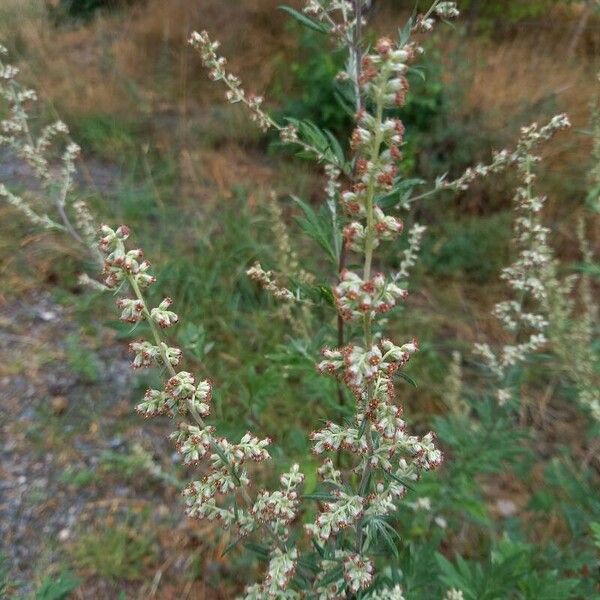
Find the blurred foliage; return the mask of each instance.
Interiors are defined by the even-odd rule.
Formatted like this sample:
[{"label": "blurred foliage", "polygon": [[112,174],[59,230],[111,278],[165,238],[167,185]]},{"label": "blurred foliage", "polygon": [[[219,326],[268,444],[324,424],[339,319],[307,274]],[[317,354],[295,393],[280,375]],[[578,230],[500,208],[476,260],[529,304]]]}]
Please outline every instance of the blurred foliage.
[{"label": "blurred foliage", "polygon": [[140,579],[148,565],[153,563],[157,554],[157,549],[155,541],[155,533],[145,528],[140,517],[132,517],[111,527],[105,527],[100,531],[86,533],[78,538],[72,550],[75,563],[80,568],[94,575],[102,576],[114,581],[123,580],[135,580]]},{"label": "blurred foliage", "polygon": [[66,600],[71,596],[73,592],[80,584],[80,579],[76,577],[69,571],[65,571],[56,577],[46,577],[41,584],[34,596],[35,600]]},{"label": "blurred foliage", "polygon": [[567,6],[575,3],[579,0],[461,0],[459,4],[461,11],[466,15],[467,19],[475,20],[479,19],[486,24],[490,22],[497,22],[501,20],[504,22],[514,22],[525,19],[539,17],[547,14],[548,11],[559,6]]},{"label": "blurred foliage", "polygon": [[80,19],[88,19],[93,16],[96,11],[101,10],[110,10],[122,7],[129,4],[133,4],[136,0],[59,0],[58,4],[53,10],[54,16],[58,18],[65,17]]},{"label": "blurred foliage", "polygon": [[9,572],[8,561],[4,555],[5,554],[0,553],[0,597],[4,597],[7,593],[7,590],[9,586]]},{"label": "blurred foliage", "polygon": [[66,355],[71,370],[81,378],[84,382],[92,383],[98,380],[101,372],[101,365],[95,352],[85,345],[78,334],[73,333],[66,336]]},{"label": "blurred foliage", "polygon": [[[430,227],[430,233],[425,240],[422,253],[422,260],[429,273],[442,278],[465,278],[478,283],[484,283],[491,280],[495,280],[509,257],[509,246],[512,232],[511,227],[511,215],[508,211],[489,216],[475,217],[466,217],[456,220],[450,218],[442,219],[440,223]],[[482,256],[487,257],[483,261]]]},{"label": "blurred foliage", "polygon": [[72,123],[73,135],[84,150],[106,160],[121,163],[132,157],[140,146],[140,125],[131,121],[114,115],[98,114],[90,114],[81,116]]},{"label": "blurred foliage", "polygon": [[282,105],[278,117],[290,117],[301,120],[309,120],[339,136],[346,136],[353,124],[352,112],[348,112],[340,102],[344,97],[345,84],[334,80],[344,65],[344,53],[337,51],[333,51],[324,44],[324,35],[307,29],[289,26],[290,31],[298,37],[298,58],[292,62],[280,62],[278,69],[280,75],[276,79],[273,89],[273,95]]}]

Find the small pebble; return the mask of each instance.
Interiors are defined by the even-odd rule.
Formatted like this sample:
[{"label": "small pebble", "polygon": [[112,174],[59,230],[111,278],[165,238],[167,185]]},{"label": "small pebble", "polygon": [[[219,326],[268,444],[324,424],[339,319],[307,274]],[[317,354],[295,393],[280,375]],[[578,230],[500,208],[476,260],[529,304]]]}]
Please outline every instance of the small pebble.
[{"label": "small pebble", "polygon": [[46,322],[52,321],[52,320],[56,319],[56,313],[53,312],[48,310],[40,310],[38,313],[39,318]]},{"label": "small pebble", "polygon": [[69,405],[67,398],[63,396],[56,396],[51,399],[50,405],[52,412],[56,415],[61,415],[65,413]]}]

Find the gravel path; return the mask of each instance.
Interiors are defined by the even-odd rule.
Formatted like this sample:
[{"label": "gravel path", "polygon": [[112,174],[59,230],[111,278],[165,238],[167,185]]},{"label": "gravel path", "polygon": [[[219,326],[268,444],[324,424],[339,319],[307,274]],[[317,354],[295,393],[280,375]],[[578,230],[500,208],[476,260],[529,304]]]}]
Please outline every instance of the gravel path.
[{"label": "gravel path", "polygon": [[[125,350],[120,344],[96,351],[80,331],[72,315],[45,294],[12,302],[0,309],[0,550],[7,557],[12,581],[22,582],[21,593],[29,591],[42,562],[51,564],[59,560],[83,524],[92,521],[109,506],[145,500],[134,475],[114,481],[106,465],[130,455],[132,446],[139,443],[168,457],[170,453],[165,437],[167,422],[140,430],[140,421],[132,414],[130,399],[133,381]],[[160,484],[145,494],[160,508],[162,503],[172,500],[175,489]],[[107,481],[98,481],[105,470]]]}]

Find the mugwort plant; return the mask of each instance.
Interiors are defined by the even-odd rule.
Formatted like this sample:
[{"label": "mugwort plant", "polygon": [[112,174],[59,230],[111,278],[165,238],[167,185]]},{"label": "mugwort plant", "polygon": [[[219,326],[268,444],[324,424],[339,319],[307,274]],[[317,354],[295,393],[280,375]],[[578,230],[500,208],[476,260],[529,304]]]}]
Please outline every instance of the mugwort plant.
[{"label": "mugwort plant", "polygon": [[[261,129],[277,129],[283,142],[295,145],[326,165],[328,201],[340,203],[349,219],[342,231],[345,249],[363,258],[360,272],[342,268],[333,293],[341,320],[360,324],[361,336],[337,348],[324,348],[317,368],[320,373],[338,378],[354,395],[354,417],[343,423],[329,422],[311,434],[314,453],[323,457],[318,473],[323,486],[317,496],[302,496],[303,475],[296,464],[280,477],[280,489],[252,491],[253,463],[268,461],[270,441],[249,433],[236,442],[217,435],[214,427],[207,422],[211,408],[212,383],[179,369],[182,351],[165,343],[160,332],[178,323],[168,297],[155,308],[148,305],[143,291],[155,282],[141,249],[127,249],[128,227],[102,227],[101,247],[105,260],[105,286],[114,289],[129,288],[130,294],[118,301],[122,321],[147,322],[152,338],[131,343],[134,368],[159,364],[169,376],[163,389],[150,389],[136,408],[145,418],[168,414],[179,421],[172,438],[185,464],[206,464],[204,477],[189,484],[184,492],[189,516],[218,521],[240,539],[258,535],[271,541],[264,580],[247,588],[244,598],[344,598],[367,594],[374,598],[402,599],[401,587],[382,574],[376,550],[382,535],[393,529],[386,519],[422,472],[437,468],[443,460],[432,433],[410,436],[394,393],[394,377],[419,349],[416,339],[398,344],[382,335],[376,320],[402,302],[408,293],[400,284],[415,260],[423,228],[415,228],[399,274],[390,276],[374,271],[374,257],[378,247],[402,234],[402,220],[386,213],[377,200],[391,191],[397,179],[405,127],[399,119],[386,117],[386,109],[403,106],[408,90],[407,72],[421,51],[410,34],[431,29],[435,19],[456,16],[453,3],[435,2],[428,13],[413,20],[398,41],[382,37],[370,51],[361,52],[362,2],[311,2],[301,17],[333,33],[334,37],[351,49],[348,70],[343,74],[356,90],[356,125],[350,144],[354,157],[351,166],[346,164],[340,146],[308,135],[302,124],[277,125],[262,109],[262,98],[245,93],[238,78],[225,70],[226,59],[217,55],[218,44],[205,33],[193,33],[190,43],[199,49],[212,79],[225,82],[229,102],[244,102]],[[302,301],[298,294],[279,284],[273,274],[256,263],[247,274],[282,302]],[[318,500],[317,514],[306,520],[302,501]],[[346,173],[347,186],[338,180]],[[304,519],[303,534],[296,531]]]},{"label": "mugwort plant", "polygon": [[[363,37],[369,0],[308,0],[303,12],[284,9],[303,24],[326,35],[348,54],[345,69],[338,76],[355,120],[350,140],[342,142],[313,124],[292,119],[278,123],[264,108],[264,98],[246,92],[207,32],[193,32],[189,43],[198,50],[212,80],[225,84],[227,102],[243,104],[260,129],[277,133],[281,142],[316,162],[325,174],[324,198],[330,230],[324,231],[310,206],[299,203],[311,227],[307,232],[320,243],[335,265],[329,297],[337,313],[337,338],[315,361],[318,373],[338,380],[341,397],[351,397],[350,416],[338,422],[328,421],[309,435],[318,462],[316,491],[303,489],[306,476],[295,463],[281,474],[276,489],[260,488],[258,482],[275,471],[271,439],[249,432],[237,440],[220,435],[211,419],[213,382],[186,370],[182,349],[169,345],[169,330],[179,323],[173,299],[166,297],[153,306],[146,291],[157,281],[142,249],[129,246],[131,232],[127,226],[101,226],[99,249],[103,265],[103,283],[96,286],[116,293],[120,319],[135,326],[144,322],[148,336],[130,343],[133,369],[157,367],[164,376],[163,384],[148,390],[135,406],[142,418],[168,417],[173,420],[171,438],[184,463],[199,472],[183,491],[188,516],[219,523],[231,536],[230,548],[262,541],[265,566],[261,581],[245,587],[244,599],[343,599],[404,600],[403,574],[391,564],[398,535],[392,520],[406,493],[425,473],[439,468],[443,459],[434,432],[414,436],[409,430],[395,392],[406,365],[420,349],[416,339],[392,340],[385,330],[388,317],[406,301],[411,270],[416,264],[425,228],[416,222],[411,228],[396,272],[379,271],[378,251],[404,234],[404,224],[394,210],[441,192],[466,190],[474,180],[514,167],[521,180],[515,198],[516,209],[515,240],[519,257],[502,274],[515,296],[497,305],[494,313],[517,341],[496,351],[489,343],[476,346],[494,378],[500,404],[512,400],[511,369],[550,341],[567,364],[569,344],[592,334],[589,320],[577,331],[553,323],[566,323],[572,314],[569,284],[560,279],[540,213],[545,200],[534,192],[536,146],[569,125],[567,117],[560,114],[547,125],[526,127],[515,150],[496,153],[489,165],[478,165],[451,182],[441,175],[429,191],[413,195],[414,184],[401,177],[405,128],[397,113],[406,104],[410,73],[423,50],[414,37],[431,31],[439,22],[459,16],[455,2],[435,0],[424,14],[413,15],[395,39],[380,37],[369,47]],[[40,198],[25,198],[0,185],[0,195],[38,226],[67,232],[77,241],[90,246],[95,233],[87,206],[75,199],[75,160],[79,151],[61,122],[33,134],[25,107],[36,97],[16,84],[16,68],[0,63],[0,93],[9,105],[9,117],[0,123],[0,142],[26,162],[40,183]],[[246,274],[285,307],[299,306],[306,320],[312,303],[303,290],[314,278],[300,267],[284,230],[276,230],[281,272],[263,268],[259,262],[249,267]],[[582,402],[597,416],[600,410],[591,366],[580,357],[576,381]],[[458,415],[469,411],[461,397],[460,355],[456,356],[449,405]],[[464,592],[448,585],[445,599],[460,600]],[[275,203],[270,207],[276,221],[282,217]]]},{"label": "mugwort plant", "polygon": [[49,230],[66,232],[81,245],[85,246],[96,260],[101,261],[95,242],[97,228],[85,202],[76,196],[75,164],[80,152],[80,147],[70,139],[68,127],[60,120],[52,123],[35,132],[28,108],[38,100],[34,90],[21,86],[17,79],[20,69],[4,61],[8,51],[0,44],[0,98],[5,101],[8,109],[8,116],[0,121],[0,149],[3,147],[26,165],[39,190],[29,189],[26,197],[0,183],[0,196],[24,215],[33,225]]}]

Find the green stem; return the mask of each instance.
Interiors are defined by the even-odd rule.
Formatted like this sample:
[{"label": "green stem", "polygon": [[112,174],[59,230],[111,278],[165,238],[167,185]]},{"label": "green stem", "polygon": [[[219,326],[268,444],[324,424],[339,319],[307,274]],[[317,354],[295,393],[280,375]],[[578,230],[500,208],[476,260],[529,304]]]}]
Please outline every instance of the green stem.
[{"label": "green stem", "polygon": [[[381,95],[377,95],[376,104],[375,135],[370,155],[371,169],[367,188],[366,207],[367,228],[365,240],[365,258],[363,276],[363,281],[368,281],[371,277],[373,254],[375,238],[374,211],[377,169],[382,141],[381,125],[383,120],[383,102]],[[368,493],[371,471],[370,462],[374,452],[373,439],[371,427],[366,423],[365,434],[368,450],[359,486],[359,496],[366,497]],[[365,314],[363,325],[365,347],[368,352],[373,344],[372,319],[371,314]],[[357,525],[357,532],[356,551],[360,553],[363,543],[364,536],[363,529],[363,519],[361,518]],[[366,413],[374,392],[373,386],[371,382],[367,386],[367,397],[365,402],[363,419],[367,419]]]},{"label": "green stem", "polygon": [[[128,273],[127,278],[136,298],[142,305],[142,312],[150,328],[155,343],[159,349],[160,354],[162,361],[170,376],[174,376],[177,374],[173,366],[169,360],[162,344],[162,337],[156,325],[153,320],[149,311],[143,295],[137,282],[133,276]],[[188,400],[188,408],[195,421],[201,428],[205,428],[206,424],[202,418],[198,413],[192,402]],[[247,491],[243,486],[239,486],[243,498],[248,507],[252,507],[252,501]],[[218,456],[222,456],[228,467],[237,478],[235,467],[227,462],[220,451]],[[216,445],[212,442],[213,447]]]}]

